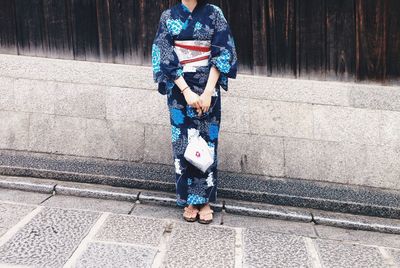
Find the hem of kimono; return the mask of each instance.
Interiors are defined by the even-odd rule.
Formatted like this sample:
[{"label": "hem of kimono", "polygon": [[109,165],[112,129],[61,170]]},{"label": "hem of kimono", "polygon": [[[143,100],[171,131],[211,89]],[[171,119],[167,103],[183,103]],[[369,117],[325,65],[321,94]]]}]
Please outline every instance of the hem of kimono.
[{"label": "hem of kimono", "polygon": [[183,207],[182,208],[188,205],[200,205],[212,203],[216,201],[217,200],[208,200],[207,202],[199,203],[189,203],[186,201],[184,202],[176,201],[176,205],[179,207]]}]

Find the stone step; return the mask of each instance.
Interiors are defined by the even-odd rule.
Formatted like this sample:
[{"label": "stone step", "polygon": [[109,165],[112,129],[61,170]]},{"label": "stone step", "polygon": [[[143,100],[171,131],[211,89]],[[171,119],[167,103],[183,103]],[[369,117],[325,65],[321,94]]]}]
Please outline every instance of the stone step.
[{"label": "stone step", "polygon": [[[352,229],[374,231],[395,234],[400,234],[400,220],[378,217],[363,216],[343,213],[338,213],[314,209],[285,206],[281,206],[254,202],[240,201],[227,198],[219,198],[217,203],[209,203],[214,211],[223,212],[233,214],[302,222],[312,222],[319,225],[324,225]],[[0,188],[39,192],[57,195],[66,195],[133,202],[140,203],[176,207],[175,195],[170,193],[131,188],[64,181],[16,176],[0,176]]]},{"label": "stone step", "polygon": [[[314,209],[320,209],[328,211],[400,219],[400,191],[382,189],[370,187],[354,186],[343,184],[312,181],[288,178],[279,178],[263,176],[241,174],[229,172],[219,171],[219,180],[218,197],[242,201],[249,201],[258,203]],[[99,184],[120,187],[133,188],[171,193],[175,193],[174,172],[174,166],[146,163],[141,163],[63,155],[4,150],[0,150],[0,175],[32,177],[84,183]]]}]

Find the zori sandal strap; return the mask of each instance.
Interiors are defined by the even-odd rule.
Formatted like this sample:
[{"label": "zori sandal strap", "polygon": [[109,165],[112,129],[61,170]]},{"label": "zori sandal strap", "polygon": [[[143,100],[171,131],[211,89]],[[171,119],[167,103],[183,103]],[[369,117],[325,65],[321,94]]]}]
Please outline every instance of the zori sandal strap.
[{"label": "zori sandal strap", "polygon": [[199,214],[204,215],[211,214],[215,211],[211,210],[205,210],[207,211],[203,210],[201,210],[200,209]]},{"label": "zori sandal strap", "polygon": [[183,216],[186,221],[188,221],[192,222],[196,220],[198,215],[199,210],[195,208],[184,207],[186,208],[184,208],[184,212]]},{"label": "zori sandal strap", "polygon": [[199,220],[200,223],[208,223],[212,222],[213,218],[213,213],[214,211],[210,209],[210,210],[203,211],[199,211],[199,213],[198,213],[200,217]]}]

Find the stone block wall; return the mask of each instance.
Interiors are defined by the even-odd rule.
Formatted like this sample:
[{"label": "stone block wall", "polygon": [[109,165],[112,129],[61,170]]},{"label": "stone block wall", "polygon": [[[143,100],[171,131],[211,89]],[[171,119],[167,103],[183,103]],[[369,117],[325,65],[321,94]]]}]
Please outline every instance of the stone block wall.
[{"label": "stone block wall", "polygon": [[[237,80],[230,80],[229,92],[222,91],[222,112],[219,153],[219,169],[232,172],[330,182],[400,190],[400,87],[325,81],[318,81],[238,75]],[[158,93],[149,67],[20,56],[0,54],[0,149],[40,152],[173,165],[171,138],[166,96]]]}]

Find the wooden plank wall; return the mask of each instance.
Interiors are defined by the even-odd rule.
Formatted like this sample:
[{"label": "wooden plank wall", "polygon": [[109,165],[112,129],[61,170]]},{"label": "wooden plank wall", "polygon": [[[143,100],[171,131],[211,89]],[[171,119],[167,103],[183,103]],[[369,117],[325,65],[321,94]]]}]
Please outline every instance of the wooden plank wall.
[{"label": "wooden plank wall", "polygon": [[[212,0],[211,2],[222,8],[231,26],[236,41],[241,73],[247,73],[274,76],[306,78],[325,80],[356,81],[369,80],[385,83],[392,82],[397,84],[400,80],[400,0]],[[0,0],[0,53],[129,64],[137,64],[150,65],[151,46],[162,10],[178,2],[177,0],[12,0]]]}]

